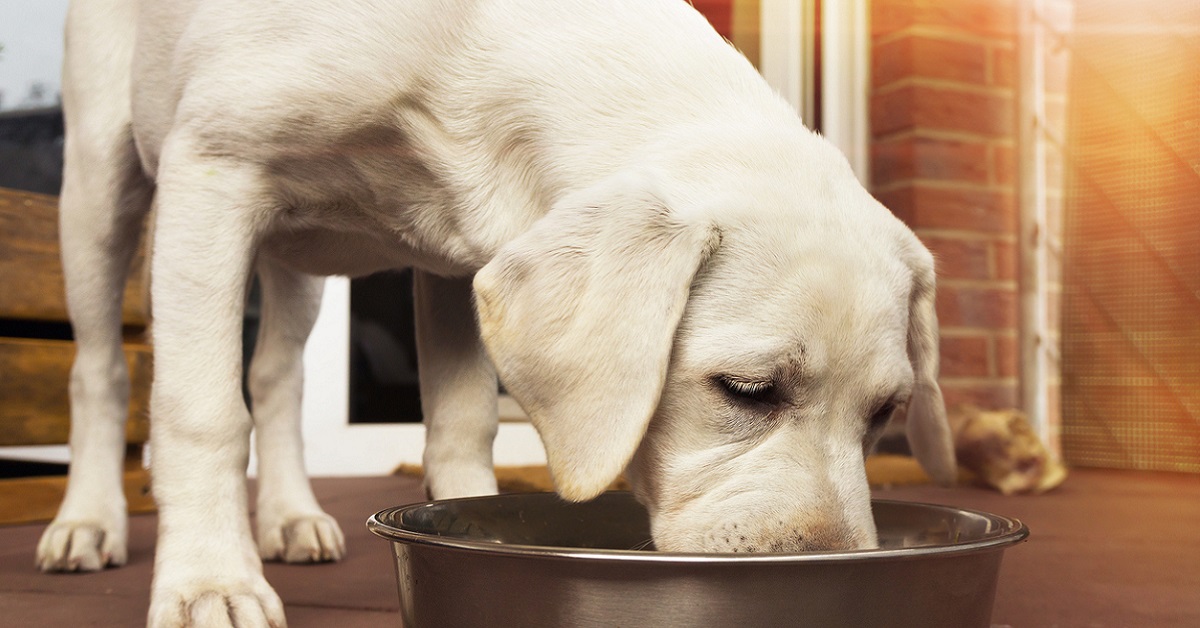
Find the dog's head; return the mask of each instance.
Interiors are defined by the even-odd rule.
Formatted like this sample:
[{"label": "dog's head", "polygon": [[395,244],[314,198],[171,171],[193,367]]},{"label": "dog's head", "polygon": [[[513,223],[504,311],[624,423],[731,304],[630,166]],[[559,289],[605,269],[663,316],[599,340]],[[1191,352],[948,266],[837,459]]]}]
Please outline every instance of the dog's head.
[{"label": "dog's head", "polygon": [[[934,478],[948,482],[954,478],[953,452],[938,384],[933,260],[915,236],[862,188],[834,149],[822,146],[794,156],[782,149],[755,165],[733,156],[727,163],[615,177],[565,199],[479,272],[475,284],[482,335],[503,382],[530,415],[543,440],[558,492],[570,500],[593,498],[626,468],[639,500],[649,508],[657,548],[678,551],[780,551],[872,547],[876,541],[863,458],[892,414],[905,411],[912,450]],[[795,160],[811,161],[797,172]]]}]

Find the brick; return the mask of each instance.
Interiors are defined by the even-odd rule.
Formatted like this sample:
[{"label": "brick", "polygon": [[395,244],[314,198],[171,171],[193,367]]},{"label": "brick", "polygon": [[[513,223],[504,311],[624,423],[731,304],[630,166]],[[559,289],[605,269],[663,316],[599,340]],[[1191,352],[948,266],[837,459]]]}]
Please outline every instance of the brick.
[{"label": "brick", "polygon": [[872,94],[870,101],[870,133],[876,138],[915,128],[915,119],[914,108],[916,104],[911,87],[905,87],[883,93]]},{"label": "brick", "polygon": [[958,139],[925,137],[916,135],[875,142],[872,147],[872,168],[875,184],[879,186],[916,179],[978,183],[982,184],[988,181],[987,146],[984,142]]},{"label": "brick", "polygon": [[912,57],[914,74],[927,78],[933,78],[980,85],[986,83],[988,49],[983,42],[968,42],[927,37],[916,37],[913,41]]},{"label": "brick", "polygon": [[916,26],[935,27],[959,34],[972,34],[990,38],[1011,39],[1015,32],[1015,11],[1011,0],[874,0],[871,4],[871,14],[872,34],[874,38],[886,37],[898,31]]},{"label": "brick", "polygon": [[914,15],[912,7],[913,0],[873,0],[870,4],[870,21],[873,39],[878,39],[889,36],[898,31],[911,27],[914,23]]},{"label": "brick", "polygon": [[920,182],[914,182],[910,185],[878,193],[877,198],[912,229],[963,230],[978,233],[1003,234],[1015,234],[1017,229],[1015,199],[1011,192],[998,190],[957,188],[940,188]]},{"label": "brick", "polygon": [[986,148],[980,143],[959,140],[923,138],[917,137],[914,141],[915,174],[917,178],[947,181],[982,183],[986,181]]},{"label": "brick", "polygon": [[964,279],[991,279],[990,251],[989,243],[984,240],[925,236],[921,239],[935,256],[938,277]]},{"label": "brick", "polygon": [[946,108],[947,115],[954,114],[950,119],[941,121],[945,128],[996,136],[1012,137],[1015,132],[1016,104],[1012,94],[981,93],[965,93],[956,96],[947,93],[930,95],[930,98],[945,98],[952,106]]},{"label": "brick", "polygon": [[940,341],[940,372],[942,377],[982,377],[990,375],[989,362],[989,346],[988,339],[983,336],[958,337],[954,336],[943,336]]},{"label": "brick", "polygon": [[883,191],[876,190],[872,192],[873,196],[896,216],[911,228],[915,210],[913,206],[913,189],[911,185],[905,187]]},{"label": "brick", "polygon": [[872,46],[871,55],[871,77],[872,87],[876,88],[888,85],[894,82],[908,78],[913,75],[912,64],[912,36],[906,35],[898,39]]},{"label": "brick", "polygon": [[1019,339],[1015,336],[996,336],[994,340],[994,356],[995,372],[991,374],[1001,377],[1017,377],[1019,372]]},{"label": "brick", "polygon": [[984,43],[967,42],[920,35],[907,35],[878,46],[872,52],[872,84],[878,88],[906,78],[915,77],[944,80],[980,85],[987,84],[988,50]]},{"label": "brick", "polygon": [[914,88],[916,123],[918,127],[950,131],[957,131],[994,136],[1011,136],[1013,132],[1015,108],[1012,96],[942,88],[918,86]]},{"label": "brick", "polygon": [[1016,49],[1009,47],[996,47],[991,49],[990,54],[989,84],[1000,87],[1015,87],[1017,78],[1016,59]]},{"label": "brick", "polygon": [[912,0],[911,24],[917,25],[941,27],[963,33],[998,39],[1010,39],[1015,37],[1016,15],[1012,0]]},{"label": "brick", "polygon": [[937,290],[936,307],[940,326],[944,328],[960,328],[1006,330],[1016,329],[1018,313],[1017,296],[1015,290],[999,287],[964,287],[940,283]]},{"label": "brick", "polygon": [[1015,148],[1009,145],[992,145],[991,150],[991,165],[992,171],[991,182],[996,185],[1013,186],[1016,182],[1016,165]]},{"label": "brick", "polygon": [[951,410],[966,405],[971,405],[987,410],[1015,408],[1019,405],[1019,398],[1017,384],[1004,382],[988,383],[970,383],[964,384],[951,381],[940,382],[946,407]]},{"label": "brick", "polygon": [[733,6],[731,0],[690,0],[696,10],[706,17],[715,30],[724,38],[731,39],[732,33],[732,14]]},{"label": "brick", "polygon": [[871,121],[872,132],[876,137],[911,129],[962,132],[995,137],[1008,137],[1012,135],[1015,112],[1012,96],[925,85],[910,85],[872,96]]},{"label": "brick", "polygon": [[[893,139],[885,141],[876,141],[871,143],[871,174],[873,186],[885,186],[896,183],[910,183],[915,175],[915,168],[913,164],[913,144],[906,139]],[[898,211],[893,207],[894,212]]]},{"label": "brick", "polygon": [[993,278],[1000,280],[1017,280],[1019,270],[1018,245],[1014,242],[1003,242],[998,241],[990,243],[993,256]]}]

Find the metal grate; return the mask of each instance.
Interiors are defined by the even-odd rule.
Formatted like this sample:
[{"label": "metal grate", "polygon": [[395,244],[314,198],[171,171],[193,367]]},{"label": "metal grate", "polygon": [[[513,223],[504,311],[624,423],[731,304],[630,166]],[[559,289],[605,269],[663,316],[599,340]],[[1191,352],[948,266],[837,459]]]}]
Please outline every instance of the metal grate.
[{"label": "metal grate", "polygon": [[1151,0],[1133,5],[1125,0],[1090,0],[1077,3],[1075,28],[1071,39],[1072,71],[1069,96],[1068,185],[1063,254],[1063,315],[1062,338],[1063,404],[1062,449],[1067,462],[1087,466],[1200,472],[1200,3],[1180,0]]}]

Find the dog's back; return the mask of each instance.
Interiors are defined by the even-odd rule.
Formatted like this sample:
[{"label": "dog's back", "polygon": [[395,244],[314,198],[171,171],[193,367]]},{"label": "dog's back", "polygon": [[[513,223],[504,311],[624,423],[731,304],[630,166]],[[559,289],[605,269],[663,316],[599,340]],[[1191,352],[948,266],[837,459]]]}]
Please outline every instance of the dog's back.
[{"label": "dog's back", "polygon": [[[441,260],[471,258],[473,267],[484,264],[496,248],[525,231],[565,190],[583,188],[629,166],[633,156],[663,152],[646,146],[670,144],[742,122],[804,131],[789,108],[760,81],[750,64],[711,29],[701,16],[680,0],[592,0],[554,3],[504,0],[327,3],[310,0],[288,3],[284,19],[276,6],[223,0],[200,3],[156,3],[142,14],[134,72],[134,130],[144,167],[154,177],[167,134],[188,135],[208,152],[231,155],[273,174],[281,203],[292,208],[285,231],[378,233],[380,224],[389,232],[413,234],[412,223],[450,215],[488,216],[458,241],[445,233],[403,246],[430,252],[429,265]],[[323,260],[302,267],[312,273],[356,273],[414,263],[381,252],[397,243],[376,241],[377,259]],[[293,264],[313,263],[310,251],[335,249],[315,234]],[[328,222],[334,214],[355,224]]]}]

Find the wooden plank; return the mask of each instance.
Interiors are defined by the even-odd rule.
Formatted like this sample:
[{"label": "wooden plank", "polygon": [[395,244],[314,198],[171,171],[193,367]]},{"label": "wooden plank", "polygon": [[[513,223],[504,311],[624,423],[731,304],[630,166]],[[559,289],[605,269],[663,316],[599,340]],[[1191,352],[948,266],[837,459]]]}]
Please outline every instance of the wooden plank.
[{"label": "wooden plank", "polygon": [[[68,381],[75,345],[69,341],[0,338],[0,446],[42,445],[67,443],[69,434],[69,416]],[[144,443],[149,436],[148,408],[152,367],[150,346],[141,344],[125,344],[125,352],[131,380],[130,414],[126,427],[127,441],[133,443]]]},{"label": "wooden plank", "polygon": [[[58,205],[56,197],[4,188],[0,188],[0,287],[0,318],[28,319],[50,321],[68,321],[67,315],[58,236]],[[134,261],[125,292],[122,317],[125,325],[146,326],[147,318],[141,268],[144,256],[139,252]]]},{"label": "wooden plank", "polygon": [[[54,517],[64,496],[66,487],[66,476],[40,476],[35,477],[0,480],[0,524],[15,524],[48,521]],[[150,490],[150,476],[148,471],[140,467],[130,468],[128,464],[123,477],[123,482],[128,511],[132,513],[154,512],[155,506]]]}]

